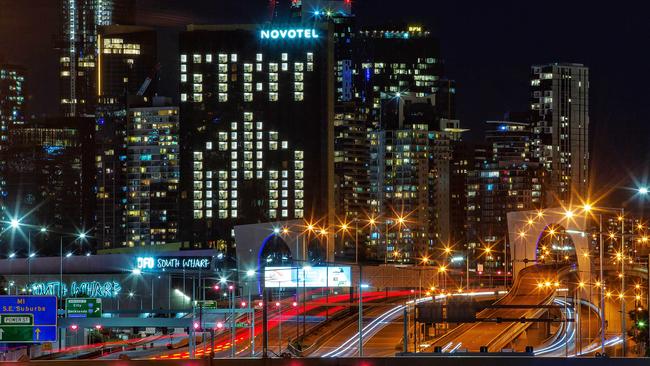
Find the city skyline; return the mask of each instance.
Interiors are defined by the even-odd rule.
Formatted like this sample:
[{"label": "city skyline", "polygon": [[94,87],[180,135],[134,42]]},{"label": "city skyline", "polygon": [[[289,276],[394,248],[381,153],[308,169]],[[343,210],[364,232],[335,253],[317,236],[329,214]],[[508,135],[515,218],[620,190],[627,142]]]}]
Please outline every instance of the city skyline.
[{"label": "city skyline", "polygon": [[[647,143],[650,129],[634,106],[643,104],[645,82],[627,82],[646,75],[633,72],[634,67],[617,67],[616,54],[632,54],[625,64],[641,68],[648,53],[633,45],[642,43],[640,37],[646,26],[641,15],[646,5],[637,5],[640,11],[623,14],[621,9],[611,9],[592,3],[586,9],[578,3],[562,5],[568,15],[577,21],[575,37],[562,37],[558,26],[549,26],[550,31],[536,32],[531,29],[535,12],[532,5],[513,2],[498,4],[478,4],[468,9],[457,3],[431,5],[424,1],[415,1],[408,5],[391,8],[390,18],[374,16],[382,13],[382,8],[359,0],[355,5],[362,23],[383,23],[378,19],[422,22],[426,24],[440,41],[447,75],[459,83],[459,117],[464,125],[471,129],[468,139],[479,140],[485,120],[500,120],[505,112],[518,112],[526,109],[528,84],[524,81],[532,65],[558,61],[583,63],[590,67],[592,79],[592,142],[601,149],[592,153],[592,159],[597,162],[592,170],[593,178],[602,185],[611,183],[624,184],[632,188],[633,179],[646,180],[650,173],[645,167],[649,157],[640,147]],[[49,34],[57,32],[57,7],[54,1],[36,0],[27,7],[23,3],[3,0],[3,11],[0,15],[0,49],[25,50],[22,54],[0,51],[9,61],[28,67],[28,85],[32,99],[28,100],[30,112],[55,114],[58,110],[56,99],[57,57],[50,37],[40,37],[30,30],[37,26]],[[173,0],[161,1],[140,0],[137,4],[140,21],[145,25],[161,24],[178,28],[187,23],[253,22],[266,18],[266,3],[262,1],[243,4],[224,2],[218,6],[209,1],[194,1],[192,8],[182,6],[183,2]],[[618,151],[616,141],[623,140],[628,129],[634,132],[632,147]],[[627,170],[610,174],[605,167],[626,163]],[[601,39],[613,48],[610,52],[601,53],[597,42]],[[20,37],[7,37],[6,29],[19,30]],[[433,10],[426,17],[416,10],[424,8]],[[166,34],[163,39],[174,42],[175,36]],[[505,50],[500,58],[494,56],[495,50]],[[551,18],[547,20],[558,25],[561,20]],[[161,83],[173,84],[163,76]],[[27,17],[27,11],[36,14],[33,18]],[[620,19],[619,24],[612,23],[611,19]],[[584,10],[589,16],[579,16]],[[40,86],[36,92],[32,85]],[[585,41],[576,43],[575,38]]]}]

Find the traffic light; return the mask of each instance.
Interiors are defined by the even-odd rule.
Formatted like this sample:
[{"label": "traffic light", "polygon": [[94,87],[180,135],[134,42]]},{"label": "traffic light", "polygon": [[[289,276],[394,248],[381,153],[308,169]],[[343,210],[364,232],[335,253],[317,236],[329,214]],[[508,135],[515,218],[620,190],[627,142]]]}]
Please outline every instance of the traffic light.
[{"label": "traffic light", "polygon": [[638,320],[636,323],[637,328],[642,329],[644,329],[646,326],[646,322],[643,320]]}]

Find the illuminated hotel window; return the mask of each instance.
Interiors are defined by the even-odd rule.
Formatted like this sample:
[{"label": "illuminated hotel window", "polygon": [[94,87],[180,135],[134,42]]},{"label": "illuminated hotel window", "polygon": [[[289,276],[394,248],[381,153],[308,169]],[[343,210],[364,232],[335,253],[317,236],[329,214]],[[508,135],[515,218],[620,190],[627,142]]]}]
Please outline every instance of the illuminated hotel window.
[{"label": "illuminated hotel window", "polygon": [[206,62],[208,63],[212,62],[212,55],[210,54],[206,54],[205,57]]},{"label": "illuminated hotel window", "polygon": [[231,210],[231,217],[236,218],[237,216],[237,210]]},{"label": "illuminated hotel window", "polygon": [[218,172],[218,178],[221,179],[226,179],[228,178],[228,174],[227,171],[223,171],[223,170]]},{"label": "illuminated hotel window", "polygon": [[303,101],[304,99],[304,93],[302,92],[298,92],[294,93],[294,100],[297,101]]},{"label": "illuminated hotel window", "polygon": [[256,66],[256,71],[258,72],[262,72],[263,70],[263,65],[261,63],[257,63]]},{"label": "illuminated hotel window", "polygon": [[258,151],[257,153],[256,151],[256,159],[260,160],[263,159],[263,153],[262,151]]},{"label": "illuminated hotel window", "polygon": [[304,216],[304,210],[300,209],[296,209],[295,211],[294,209],[294,216],[297,218],[303,218]]},{"label": "illuminated hotel window", "polygon": [[227,102],[228,100],[228,94],[226,93],[219,93],[219,94],[218,98],[219,102]]},{"label": "illuminated hotel window", "polygon": [[[274,83],[278,81],[278,74],[276,73],[269,73],[269,82]],[[276,86],[275,90],[271,89],[271,91],[277,91],[277,83]]]},{"label": "illuminated hotel window", "polygon": [[256,169],[262,169],[263,167],[263,162],[261,161],[257,161],[256,164]]},{"label": "illuminated hotel window", "polygon": [[201,60],[202,58],[200,54],[194,54],[193,57],[193,62],[196,63],[201,63]]},{"label": "illuminated hotel window", "polygon": [[193,84],[193,91],[196,93],[201,93],[203,91],[202,88],[202,84]]},{"label": "illuminated hotel window", "polygon": [[[231,130],[236,131],[238,128],[238,123],[236,122],[231,122]],[[236,140],[237,139],[237,135],[232,133],[231,134],[231,138]]]},{"label": "illuminated hotel window", "polygon": [[212,143],[213,142],[210,141],[206,142],[206,148],[207,150],[211,150],[212,148]]},{"label": "illuminated hotel window", "polygon": [[181,93],[181,102],[186,102],[187,100],[187,94],[185,93]]},{"label": "illuminated hotel window", "polygon": [[246,73],[244,75],[244,82],[247,83],[251,83],[252,81],[252,74]]},{"label": "illuminated hotel window", "polygon": [[219,209],[218,214],[219,219],[226,219],[227,217],[227,211],[225,210],[220,210]]},{"label": "illuminated hotel window", "polygon": [[203,79],[202,78],[202,74],[193,74],[193,82],[196,83],[202,83]]},{"label": "illuminated hotel window", "polygon": [[256,142],[256,149],[260,150],[263,149],[263,143],[261,141],[257,141],[259,142]]},{"label": "illuminated hotel window", "polygon": [[298,72],[294,73],[294,80],[298,82],[302,82],[304,79],[304,74],[301,72]]},{"label": "illuminated hotel window", "polygon": [[304,187],[304,181],[302,180],[295,180],[294,182],[296,190],[297,189],[303,189]]},{"label": "illuminated hotel window", "polygon": [[226,54],[219,54],[218,57],[218,62],[221,63],[225,63],[229,60],[228,59]]},{"label": "illuminated hotel window", "polygon": [[307,61],[312,62],[313,62],[313,53],[309,52],[307,54]]},{"label": "illuminated hotel window", "polygon": [[193,96],[193,101],[196,102],[201,102],[203,101],[202,94],[198,93],[195,93]]},{"label": "illuminated hotel window", "polygon": [[[245,122],[244,125],[244,130],[247,131],[252,131],[253,129],[253,124],[250,122]],[[246,121],[246,118],[243,119]]]},{"label": "illuminated hotel window", "polygon": [[244,142],[244,150],[251,150],[253,149],[253,145],[252,142]]},{"label": "illuminated hotel window", "polygon": [[200,210],[194,210],[193,213],[194,219],[201,219],[203,216],[202,211]]},{"label": "illuminated hotel window", "polygon": [[261,171],[256,171],[256,178],[258,179],[262,179],[263,177],[263,172]]},{"label": "illuminated hotel window", "polygon": [[269,91],[272,92],[277,92],[278,90],[278,83],[277,83],[271,82],[273,83],[269,83]]},{"label": "illuminated hotel window", "polygon": [[226,73],[228,72],[228,68],[226,64],[219,64],[218,67],[218,72],[222,74]]},{"label": "illuminated hotel window", "polygon": [[228,81],[228,77],[227,74],[223,73],[219,74],[218,75],[218,81],[221,83],[226,83]]},{"label": "illuminated hotel window", "polygon": [[245,102],[249,102],[253,101],[253,94],[251,93],[244,93],[244,100]]},{"label": "illuminated hotel window", "polygon": [[278,93],[274,92],[270,92],[272,93],[269,93],[269,100],[272,101],[277,101],[278,99]]},{"label": "illuminated hotel window", "polygon": [[187,61],[187,55],[185,54],[181,54],[180,57],[180,62],[182,63],[186,63]]},{"label": "illuminated hotel window", "polygon": [[181,82],[187,82],[187,74],[181,74],[180,79]]},{"label": "illuminated hotel window", "polygon": [[308,62],[307,65],[307,71],[309,72],[313,72],[314,69],[313,64],[312,62]]},{"label": "illuminated hotel window", "polygon": [[231,54],[231,62],[237,62],[238,58],[238,55],[236,54]]},{"label": "illuminated hotel window", "polygon": [[277,217],[277,211],[275,210],[269,210],[269,218],[273,219]]},{"label": "illuminated hotel window", "polygon": [[294,65],[294,68],[296,72],[302,73],[303,70],[304,72],[304,65],[305,64],[296,62]]},{"label": "illuminated hotel window", "polygon": [[282,209],[282,217],[288,217],[288,210],[284,209]]},{"label": "illuminated hotel window", "polygon": [[263,91],[263,83],[259,82],[257,83],[256,84],[256,91]]},{"label": "illuminated hotel window", "polygon": [[282,66],[282,71],[288,71],[288,63],[284,62],[283,61],[281,68]]},{"label": "illuminated hotel window", "polygon": [[187,68],[186,64],[181,64],[180,67],[180,71],[183,73],[187,72]]},{"label": "illuminated hotel window", "polygon": [[227,92],[228,90],[228,84],[226,83],[219,83],[218,86],[218,91],[222,93]]},{"label": "illuminated hotel window", "polygon": [[288,149],[288,141],[282,141],[281,145],[282,149]]},{"label": "illuminated hotel window", "polygon": [[272,73],[277,73],[278,71],[278,64],[276,63],[269,63],[269,71]]},{"label": "illuminated hotel window", "polygon": [[295,159],[302,160],[304,157],[304,152],[299,150],[296,150],[294,153],[294,155]]},{"label": "illuminated hotel window", "polygon": [[206,217],[208,218],[212,218],[212,210],[206,210]]},{"label": "illuminated hotel window", "polygon": [[261,53],[257,53],[256,56],[256,61],[260,62],[263,61],[263,55]]},{"label": "illuminated hotel window", "polygon": [[249,82],[245,83],[244,84],[244,91],[247,92],[252,92],[252,83],[247,83]]}]

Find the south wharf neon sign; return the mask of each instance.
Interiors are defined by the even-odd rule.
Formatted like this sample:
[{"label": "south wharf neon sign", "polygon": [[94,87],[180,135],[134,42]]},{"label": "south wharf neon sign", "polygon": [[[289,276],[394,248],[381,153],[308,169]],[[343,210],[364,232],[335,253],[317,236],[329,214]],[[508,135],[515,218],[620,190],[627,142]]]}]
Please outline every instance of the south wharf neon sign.
[{"label": "south wharf neon sign", "polygon": [[260,38],[263,39],[315,39],[320,37],[316,29],[272,29],[268,30],[260,30]]}]

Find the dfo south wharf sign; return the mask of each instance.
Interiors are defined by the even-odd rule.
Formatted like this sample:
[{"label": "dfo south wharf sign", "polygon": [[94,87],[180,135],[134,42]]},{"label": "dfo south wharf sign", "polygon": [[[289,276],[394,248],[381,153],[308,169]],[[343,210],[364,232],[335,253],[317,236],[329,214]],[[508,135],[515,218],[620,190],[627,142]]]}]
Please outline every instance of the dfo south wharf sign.
[{"label": "dfo south wharf sign", "polygon": [[292,28],[288,29],[276,29],[260,30],[260,39],[269,39],[273,40],[280,39],[316,39],[320,37],[320,36],[316,29]]}]

